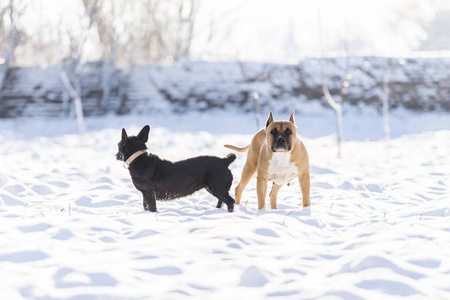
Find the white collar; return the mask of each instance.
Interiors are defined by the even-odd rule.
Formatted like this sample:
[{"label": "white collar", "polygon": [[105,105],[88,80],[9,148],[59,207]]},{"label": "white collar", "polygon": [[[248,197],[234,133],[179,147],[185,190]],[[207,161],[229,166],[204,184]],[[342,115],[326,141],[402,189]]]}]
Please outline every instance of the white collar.
[{"label": "white collar", "polygon": [[147,149],[143,149],[145,150],[140,150],[131,155],[123,164],[124,168],[128,169],[131,163],[139,156],[145,153],[147,153]]}]

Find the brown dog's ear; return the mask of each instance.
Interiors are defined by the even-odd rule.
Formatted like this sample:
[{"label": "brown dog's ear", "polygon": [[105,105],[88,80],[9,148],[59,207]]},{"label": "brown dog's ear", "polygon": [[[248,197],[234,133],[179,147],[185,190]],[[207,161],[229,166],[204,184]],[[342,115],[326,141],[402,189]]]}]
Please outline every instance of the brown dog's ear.
[{"label": "brown dog's ear", "polygon": [[294,112],[293,110],[289,119],[289,121],[293,123],[294,124],[295,124],[294,113]]},{"label": "brown dog's ear", "polygon": [[269,114],[269,116],[266,123],[266,127],[270,125],[269,124],[273,122],[274,118],[273,117],[272,111],[270,111]]},{"label": "brown dog's ear", "polygon": [[148,140],[148,137],[150,129],[150,126],[149,125],[145,125],[140,132],[139,131],[138,138],[140,138],[145,144]]},{"label": "brown dog's ear", "polygon": [[124,128],[122,130],[122,141],[125,141],[128,137],[128,136]]}]

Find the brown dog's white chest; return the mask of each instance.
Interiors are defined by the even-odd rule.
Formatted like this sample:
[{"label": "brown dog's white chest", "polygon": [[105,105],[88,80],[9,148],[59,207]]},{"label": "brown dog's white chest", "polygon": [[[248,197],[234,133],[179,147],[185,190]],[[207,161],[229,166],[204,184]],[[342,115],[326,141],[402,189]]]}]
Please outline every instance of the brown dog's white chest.
[{"label": "brown dog's white chest", "polygon": [[269,176],[269,180],[279,185],[287,184],[288,183],[298,176],[298,169],[296,165],[291,161],[291,156],[290,152],[274,152],[271,159],[269,162],[268,172]]}]

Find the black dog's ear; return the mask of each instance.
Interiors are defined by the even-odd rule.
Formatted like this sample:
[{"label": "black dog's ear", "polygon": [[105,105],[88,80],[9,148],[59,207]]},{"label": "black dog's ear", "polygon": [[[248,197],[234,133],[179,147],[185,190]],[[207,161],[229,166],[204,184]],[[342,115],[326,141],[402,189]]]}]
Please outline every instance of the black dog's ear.
[{"label": "black dog's ear", "polygon": [[144,126],[140,132],[139,131],[138,138],[140,138],[145,144],[148,140],[148,137],[150,129],[150,127],[151,126],[148,125]]},{"label": "black dog's ear", "polygon": [[294,112],[293,110],[289,119],[289,121],[293,123],[294,125],[295,123]]},{"label": "black dog's ear", "polygon": [[266,123],[266,127],[270,125],[269,124],[273,122],[273,115],[271,110],[269,113],[269,116]]},{"label": "black dog's ear", "polygon": [[122,130],[122,141],[125,141],[128,137],[128,136],[124,128]]}]

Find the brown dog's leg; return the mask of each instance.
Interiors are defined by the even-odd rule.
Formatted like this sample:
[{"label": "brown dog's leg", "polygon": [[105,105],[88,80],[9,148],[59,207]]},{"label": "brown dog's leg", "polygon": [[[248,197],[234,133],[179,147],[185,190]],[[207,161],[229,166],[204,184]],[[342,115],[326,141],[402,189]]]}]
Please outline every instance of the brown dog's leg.
[{"label": "brown dog's leg", "polygon": [[299,176],[298,177],[301,189],[303,200],[303,207],[307,207],[310,206],[310,176],[309,172],[304,172],[306,173],[303,173]]},{"label": "brown dog's leg", "polygon": [[264,208],[265,206],[265,201],[267,190],[267,179],[262,176],[257,176],[257,190],[258,206],[258,210],[260,210]]},{"label": "brown dog's leg", "polygon": [[274,183],[272,187],[271,191],[269,195],[270,199],[271,209],[277,209],[277,196],[278,192],[282,186],[283,185],[278,185]]},{"label": "brown dog's leg", "polygon": [[243,191],[248,183],[249,182],[256,171],[256,164],[252,164],[247,161],[243,169],[240,182],[239,183],[235,190],[235,198],[236,204],[240,204]]}]

